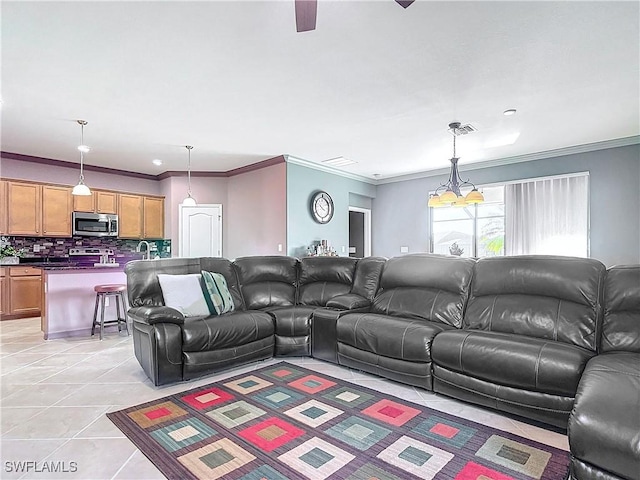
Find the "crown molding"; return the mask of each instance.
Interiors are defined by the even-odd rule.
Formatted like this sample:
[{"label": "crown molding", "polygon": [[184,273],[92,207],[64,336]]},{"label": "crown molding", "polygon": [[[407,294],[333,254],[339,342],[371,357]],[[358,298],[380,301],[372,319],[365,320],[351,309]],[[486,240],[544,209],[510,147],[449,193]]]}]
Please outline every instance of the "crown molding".
[{"label": "crown molding", "polygon": [[380,183],[376,180],[363,176],[343,171],[333,167],[313,162],[297,157],[290,155],[285,155],[286,162],[325,172],[358,181],[374,185]]},{"label": "crown molding", "polygon": [[[587,144],[578,145],[528,154],[517,156],[465,164],[461,171],[466,171],[512,164],[532,161],[556,157],[585,153],[606,149],[640,144],[640,136],[632,136],[622,138],[609,140]],[[450,172],[450,166],[437,169],[396,176],[377,180],[376,185],[384,184],[442,175]]]}]

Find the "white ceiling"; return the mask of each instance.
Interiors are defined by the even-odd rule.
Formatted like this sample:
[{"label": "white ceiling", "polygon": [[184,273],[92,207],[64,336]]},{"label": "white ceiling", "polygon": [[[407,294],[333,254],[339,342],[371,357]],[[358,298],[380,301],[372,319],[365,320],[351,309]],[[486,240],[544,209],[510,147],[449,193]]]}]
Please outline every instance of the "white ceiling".
[{"label": "white ceiling", "polygon": [[[319,1],[316,31],[296,34],[293,0],[284,1],[174,2],[1,2],[2,43],[2,151],[79,162],[80,128],[74,120],[86,119],[85,141],[94,150],[84,159],[90,164],[152,174],[186,169],[186,144],[193,145],[193,170],[224,171],[286,153],[313,162],[343,156],[359,163],[341,169],[358,175],[387,177],[445,167],[452,152],[447,124],[455,120],[474,125],[479,132],[458,139],[460,165],[640,135],[639,2],[523,2],[509,1],[441,2],[418,0],[406,10],[392,0],[362,1]],[[517,142],[508,146],[493,146],[518,133]],[[517,114],[508,118],[501,113],[508,108],[517,108]],[[155,158],[164,160],[161,167],[150,163]]]}]

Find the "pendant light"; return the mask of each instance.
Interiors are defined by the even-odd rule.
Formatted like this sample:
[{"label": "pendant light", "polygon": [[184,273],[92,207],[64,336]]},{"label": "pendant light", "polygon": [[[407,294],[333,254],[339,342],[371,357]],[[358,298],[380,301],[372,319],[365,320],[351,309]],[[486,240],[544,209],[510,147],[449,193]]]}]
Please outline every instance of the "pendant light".
[{"label": "pendant light", "polygon": [[72,195],[85,196],[91,195],[91,192],[88,186],[84,184],[83,165],[84,153],[88,153],[91,149],[86,145],[84,143],[84,127],[88,122],[84,120],[77,120],[77,122],[81,127],[81,144],[77,147],[80,152],[80,174],[78,184],[74,186],[72,191]]},{"label": "pendant light", "polygon": [[[484,198],[481,192],[480,193],[472,182],[461,180],[458,169],[458,163],[459,159],[456,155],[456,137],[459,133],[461,124],[458,122],[449,123],[449,130],[453,136],[453,156],[450,160],[451,164],[451,168],[448,181],[437,188],[434,194],[431,194],[428,203],[428,207],[467,206],[484,202]],[[466,195],[462,195],[460,187],[471,186],[472,190]],[[438,192],[444,190],[440,195]]]},{"label": "pendant light", "polygon": [[187,197],[183,200],[182,205],[187,206],[197,206],[196,200],[192,197],[191,186],[191,150],[195,147],[188,145],[184,146],[188,151],[188,193]]}]

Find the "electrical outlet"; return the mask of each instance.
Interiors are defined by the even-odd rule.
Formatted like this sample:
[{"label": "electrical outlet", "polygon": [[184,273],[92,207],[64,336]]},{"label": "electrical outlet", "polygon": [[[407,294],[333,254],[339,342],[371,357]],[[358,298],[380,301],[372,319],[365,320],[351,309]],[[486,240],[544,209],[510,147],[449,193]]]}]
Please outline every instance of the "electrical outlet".
[{"label": "electrical outlet", "polygon": [[346,246],[343,245],[341,248],[342,253],[345,253],[346,251]]},{"label": "electrical outlet", "polygon": [[401,246],[400,249],[400,253],[408,253],[409,251],[409,247],[407,246]]}]

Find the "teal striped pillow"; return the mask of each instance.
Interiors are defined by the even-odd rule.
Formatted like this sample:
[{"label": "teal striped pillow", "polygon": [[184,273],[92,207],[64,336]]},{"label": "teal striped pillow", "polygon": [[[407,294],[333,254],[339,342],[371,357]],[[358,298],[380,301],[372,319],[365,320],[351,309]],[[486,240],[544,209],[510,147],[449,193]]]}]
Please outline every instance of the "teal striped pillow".
[{"label": "teal striped pillow", "polygon": [[225,278],[222,274],[205,271],[201,271],[202,276],[204,297],[210,312],[213,315],[220,315],[234,311],[235,306],[227,285]]}]

